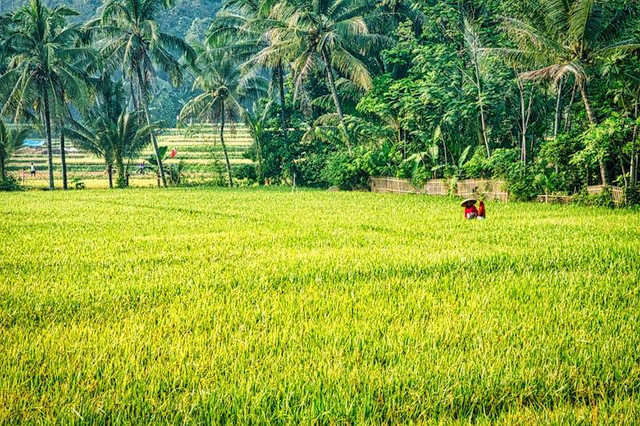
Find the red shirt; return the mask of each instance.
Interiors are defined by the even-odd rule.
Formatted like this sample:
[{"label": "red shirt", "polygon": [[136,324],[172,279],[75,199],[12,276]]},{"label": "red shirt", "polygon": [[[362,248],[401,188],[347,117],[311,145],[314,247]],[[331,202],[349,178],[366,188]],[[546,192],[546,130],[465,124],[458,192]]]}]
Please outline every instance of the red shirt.
[{"label": "red shirt", "polygon": [[484,205],[480,205],[479,207],[478,216],[482,217],[486,217],[485,214],[485,207]]},{"label": "red shirt", "polygon": [[478,212],[478,211],[474,204],[473,206],[465,208],[464,214],[465,218],[466,218],[469,213],[475,213],[477,216]]}]

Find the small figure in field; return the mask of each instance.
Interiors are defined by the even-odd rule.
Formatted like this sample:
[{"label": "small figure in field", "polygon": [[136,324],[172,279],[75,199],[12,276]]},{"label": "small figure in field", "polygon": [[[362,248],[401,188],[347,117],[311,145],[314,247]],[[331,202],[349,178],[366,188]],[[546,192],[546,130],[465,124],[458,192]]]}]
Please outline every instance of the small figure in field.
[{"label": "small figure in field", "polygon": [[24,184],[26,180],[26,168],[23,167],[21,171],[21,182]]},{"label": "small figure in field", "polygon": [[138,173],[141,175],[143,175],[145,172],[145,163],[143,160],[140,164]]},{"label": "small figure in field", "polygon": [[486,218],[485,206],[483,201],[480,201],[478,207],[478,217],[476,217],[480,220],[485,220]]},{"label": "small figure in field", "polygon": [[174,147],[171,151],[170,155],[172,159],[176,157],[177,153],[177,149]]},{"label": "small figure in field", "polygon": [[31,162],[30,167],[30,174],[32,177],[36,177],[37,171],[35,166],[33,162]]},{"label": "small figure in field", "polygon": [[464,215],[465,219],[470,220],[476,219],[478,216],[478,211],[475,205],[477,200],[473,199],[465,199],[461,204],[461,206],[465,208],[464,213]]}]

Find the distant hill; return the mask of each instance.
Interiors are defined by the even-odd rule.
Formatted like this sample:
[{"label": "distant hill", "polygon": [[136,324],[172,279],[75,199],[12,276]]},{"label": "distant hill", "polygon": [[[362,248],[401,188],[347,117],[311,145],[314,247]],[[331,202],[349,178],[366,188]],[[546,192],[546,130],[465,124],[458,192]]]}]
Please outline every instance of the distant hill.
[{"label": "distant hill", "polygon": [[[182,37],[186,36],[195,19],[194,30],[201,32],[202,28],[202,21],[211,19],[220,8],[222,0],[175,0],[175,6],[161,14],[160,22],[163,30]],[[52,6],[63,3],[69,6],[80,13],[79,20],[84,21],[94,16],[97,10],[103,2],[102,0],[45,0],[48,5]],[[0,0],[0,14],[5,14],[14,10],[26,3],[28,0]]]}]

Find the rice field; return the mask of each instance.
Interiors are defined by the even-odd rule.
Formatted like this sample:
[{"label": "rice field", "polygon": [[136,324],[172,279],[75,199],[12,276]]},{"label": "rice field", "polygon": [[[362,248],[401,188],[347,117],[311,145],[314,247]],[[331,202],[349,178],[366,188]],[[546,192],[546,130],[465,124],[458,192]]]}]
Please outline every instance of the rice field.
[{"label": "rice field", "polygon": [[0,423],[291,423],[314,424],[370,423],[633,424],[640,418],[640,218],[639,212],[548,205],[487,203],[488,221],[464,222],[457,199],[353,193],[267,189],[132,189],[87,191],[0,193]]},{"label": "rice field", "polygon": [[[184,128],[174,129],[164,129],[158,136],[158,144],[170,150],[176,148],[178,154],[176,158],[164,160],[166,165],[182,163],[185,177],[193,182],[211,180],[224,169],[224,158],[219,136],[219,128],[213,125],[207,126],[202,125],[192,131]],[[66,144],[68,152],[66,157],[69,179],[81,179],[88,188],[107,188],[108,180],[104,160],[90,153],[74,147],[72,140],[67,140]],[[44,188],[48,187],[47,174],[47,159],[46,150],[25,148],[18,151],[9,161],[7,170],[27,187]],[[244,164],[253,164],[244,154],[251,146],[253,142],[246,126],[241,124],[236,124],[225,129],[225,139],[232,169]],[[140,176],[136,174],[140,162],[154,155],[150,144],[138,158],[132,160],[131,173],[133,178],[131,184],[140,187],[156,186],[155,174],[150,170],[144,175]],[[54,161],[54,174],[57,181],[61,180],[60,140],[55,139],[53,143]],[[38,173],[35,179],[28,174],[31,162],[36,166]],[[22,182],[22,169],[27,172]],[[60,181],[55,184],[61,185]]]}]

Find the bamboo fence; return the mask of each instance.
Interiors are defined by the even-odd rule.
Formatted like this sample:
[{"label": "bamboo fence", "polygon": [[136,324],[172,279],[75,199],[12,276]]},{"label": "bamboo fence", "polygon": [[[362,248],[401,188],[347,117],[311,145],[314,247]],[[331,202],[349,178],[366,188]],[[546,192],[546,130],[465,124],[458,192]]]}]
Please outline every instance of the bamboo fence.
[{"label": "bamboo fence", "polygon": [[371,179],[371,187],[372,191],[382,193],[416,194],[437,195],[441,196],[446,195],[456,195],[467,198],[470,197],[482,197],[488,200],[493,200],[508,201],[508,193],[504,190],[505,184],[503,181],[482,180],[466,180],[458,181],[454,187],[451,186],[451,182],[443,179],[436,179],[430,180],[419,186],[414,185],[410,180],[406,179],[380,177]]}]

